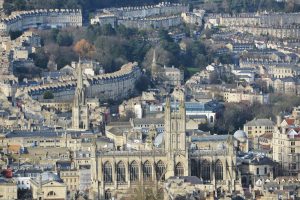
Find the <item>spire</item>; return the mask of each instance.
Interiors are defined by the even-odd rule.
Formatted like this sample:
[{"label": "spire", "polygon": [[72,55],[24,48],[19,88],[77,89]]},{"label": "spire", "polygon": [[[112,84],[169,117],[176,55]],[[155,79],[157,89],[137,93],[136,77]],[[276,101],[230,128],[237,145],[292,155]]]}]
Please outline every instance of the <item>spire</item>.
[{"label": "spire", "polygon": [[81,61],[80,58],[77,66],[77,88],[82,89],[83,87],[83,83],[82,72]]},{"label": "spire", "polygon": [[154,48],[153,53],[153,58],[151,66],[151,74],[153,79],[156,79],[158,68],[156,58],[156,51]]},{"label": "spire", "polygon": [[156,49],[154,49],[153,52],[153,56],[152,65],[155,64],[156,64]]}]

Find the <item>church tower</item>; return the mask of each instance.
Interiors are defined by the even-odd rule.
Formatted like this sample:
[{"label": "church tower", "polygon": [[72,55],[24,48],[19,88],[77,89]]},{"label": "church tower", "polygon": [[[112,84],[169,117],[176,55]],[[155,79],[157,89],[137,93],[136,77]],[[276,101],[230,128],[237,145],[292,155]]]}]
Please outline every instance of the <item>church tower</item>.
[{"label": "church tower", "polygon": [[156,51],[154,48],[153,53],[153,57],[151,67],[151,75],[153,80],[156,80],[157,79],[158,71],[158,67],[156,59]]},{"label": "church tower", "polygon": [[177,175],[176,171],[176,167],[179,163],[183,167],[181,175],[188,175],[188,156],[186,144],[186,117],[185,100],[185,96],[184,91],[180,89],[179,94],[177,99],[174,98],[173,105],[171,105],[171,99],[169,96],[166,98],[165,113],[164,112],[165,118],[164,146],[167,156],[169,169],[168,169],[166,174],[166,178],[172,176]]},{"label": "church tower", "polygon": [[177,99],[174,98],[173,107],[172,109],[171,102],[169,95],[166,99],[165,112],[165,151],[170,154],[171,153],[176,151],[177,152],[185,152],[186,150],[186,144],[185,139],[186,135],[185,130],[186,132],[186,122],[185,101],[184,92],[180,90],[180,97]]},{"label": "church tower", "polygon": [[73,101],[72,114],[72,129],[79,130],[88,130],[89,128],[89,117],[88,108],[85,95],[85,88],[83,84],[82,72],[81,61],[79,60],[80,61],[76,64],[77,76],[77,85]]}]

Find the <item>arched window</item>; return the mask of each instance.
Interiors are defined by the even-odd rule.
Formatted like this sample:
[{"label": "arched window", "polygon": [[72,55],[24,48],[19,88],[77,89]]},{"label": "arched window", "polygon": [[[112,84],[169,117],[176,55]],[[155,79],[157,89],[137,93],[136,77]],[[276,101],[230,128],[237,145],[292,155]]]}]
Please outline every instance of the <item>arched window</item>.
[{"label": "arched window", "polygon": [[112,199],[112,195],[110,190],[109,189],[105,191],[104,198],[106,200],[111,200]]},{"label": "arched window", "polygon": [[117,182],[120,183],[125,183],[126,181],[125,165],[124,164],[121,160],[117,165]]},{"label": "arched window", "polygon": [[184,176],[184,170],[183,166],[180,162],[178,163],[177,164],[175,168],[175,176]]},{"label": "arched window", "polygon": [[156,177],[158,181],[164,181],[165,179],[165,172],[166,168],[164,163],[161,161],[159,161],[156,166]]},{"label": "arched window", "polygon": [[50,191],[47,195],[48,196],[56,196],[56,193],[54,191]]},{"label": "arched window", "polygon": [[218,180],[223,180],[223,165],[221,161],[219,160],[218,160],[215,165],[215,179]]},{"label": "arched window", "polygon": [[143,166],[143,177],[144,181],[151,181],[152,177],[152,167],[149,161],[146,161]]},{"label": "arched window", "polygon": [[139,169],[138,165],[136,161],[133,161],[130,165],[130,181],[133,182],[137,182],[139,179]]},{"label": "arched window", "polygon": [[112,183],[113,179],[112,181],[112,165],[108,162],[106,162],[103,167],[104,183]]},{"label": "arched window", "polygon": [[199,175],[197,169],[197,164],[196,160],[192,159],[191,162],[191,176],[195,176],[199,177]]},{"label": "arched window", "polygon": [[205,159],[202,163],[201,167],[201,171],[202,179],[207,182],[208,181],[210,181],[210,162],[206,160]]}]

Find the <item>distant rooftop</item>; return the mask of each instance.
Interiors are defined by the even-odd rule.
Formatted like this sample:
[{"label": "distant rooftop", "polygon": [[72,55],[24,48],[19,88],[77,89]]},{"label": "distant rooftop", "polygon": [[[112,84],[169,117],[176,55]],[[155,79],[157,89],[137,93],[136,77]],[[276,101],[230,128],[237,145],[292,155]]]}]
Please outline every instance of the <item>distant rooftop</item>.
[{"label": "distant rooftop", "polygon": [[253,119],[253,120],[246,123],[245,126],[274,126],[274,122],[272,120],[268,119]]}]

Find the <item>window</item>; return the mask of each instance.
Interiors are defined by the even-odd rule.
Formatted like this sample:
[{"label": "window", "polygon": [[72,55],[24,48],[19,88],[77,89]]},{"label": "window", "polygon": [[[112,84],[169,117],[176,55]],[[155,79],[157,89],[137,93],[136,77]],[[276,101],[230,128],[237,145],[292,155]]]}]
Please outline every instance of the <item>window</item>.
[{"label": "window", "polygon": [[158,181],[164,181],[165,179],[165,173],[166,169],[165,168],[165,164],[161,161],[160,160],[157,164],[156,169],[156,176]]},{"label": "window", "polygon": [[218,180],[223,180],[223,166],[221,161],[219,159],[216,163],[215,168],[215,179]]},{"label": "window", "polygon": [[210,181],[210,162],[206,160],[205,159],[202,163],[201,170],[202,179],[205,181]]},{"label": "window", "polygon": [[196,176],[199,177],[198,170],[196,169],[198,169],[196,160],[192,159],[191,162],[191,174],[192,176]]},{"label": "window", "polygon": [[107,200],[111,200],[112,199],[112,195],[110,190],[106,190],[104,195],[104,199]]},{"label": "window", "polygon": [[122,183],[126,182],[125,166],[123,162],[121,160],[117,165],[117,182]]},{"label": "window", "polygon": [[144,181],[151,181],[152,177],[152,167],[149,161],[146,161],[143,166],[143,177]]},{"label": "window", "polygon": [[175,170],[175,176],[184,176],[184,170],[183,166],[180,162],[176,165]]},{"label": "window", "polygon": [[295,148],[291,148],[291,153],[295,153]]},{"label": "window", "polygon": [[264,173],[267,174],[268,172],[267,167],[264,168]]},{"label": "window", "polygon": [[139,169],[138,165],[136,161],[133,161],[130,165],[130,181],[133,182],[137,182],[139,179]]},{"label": "window", "polygon": [[104,165],[103,169],[104,179],[104,183],[111,183],[112,181],[112,167],[110,163],[108,162],[107,161]]},{"label": "window", "polygon": [[259,175],[259,168],[256,169],[256,174]]},{"label": "window", "polygon": [[291,146],[294,146],[295,145],[295,141],[291,141]]},{"label": "window", "polygon": [[56,193],[54,191],[50,191],[47,195],[48,196],[56,196]]}]

